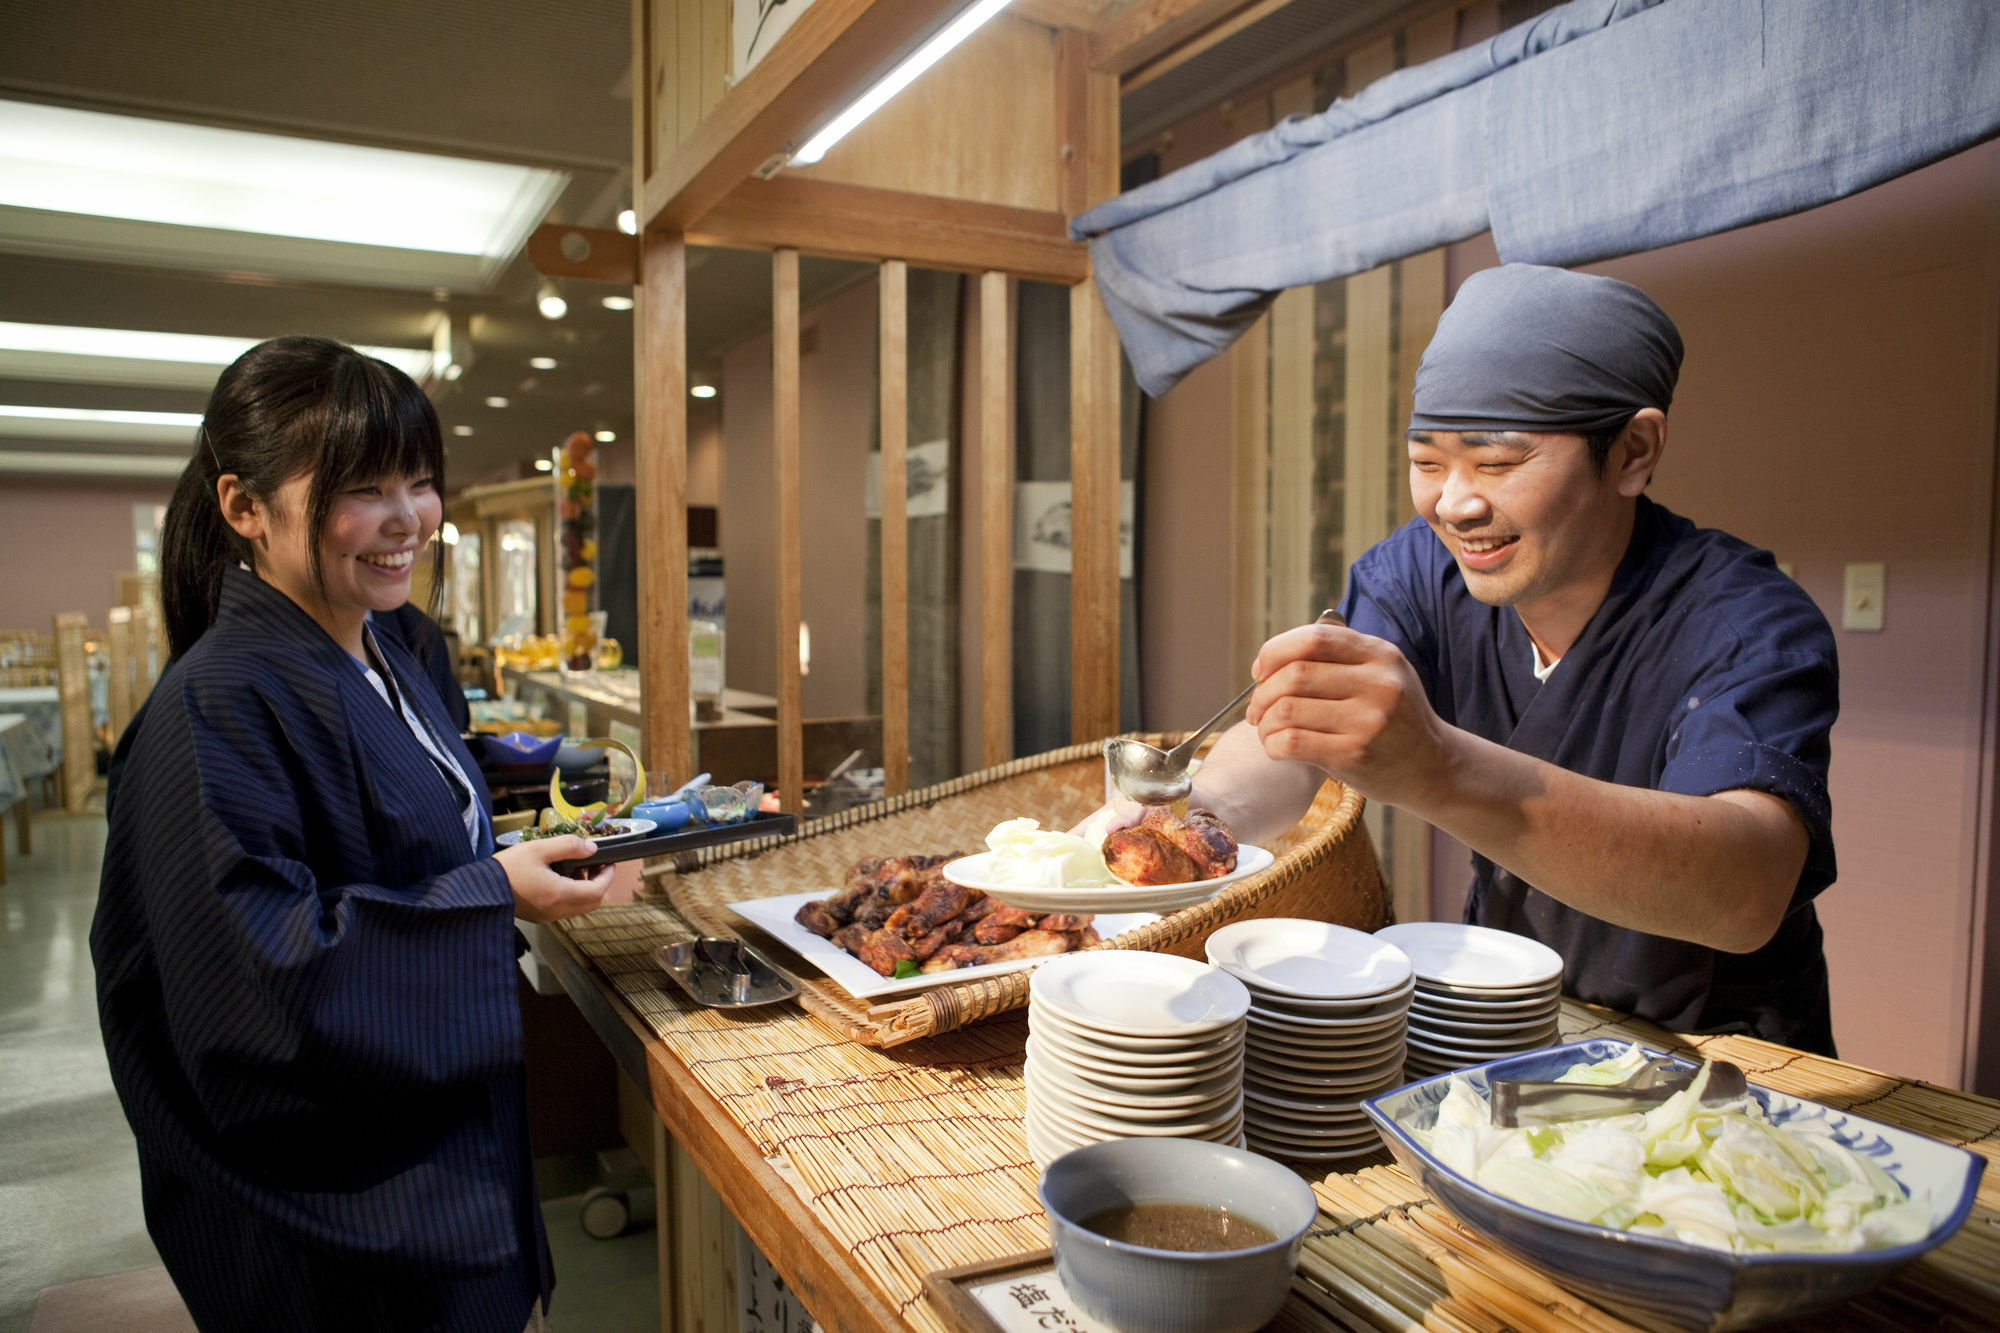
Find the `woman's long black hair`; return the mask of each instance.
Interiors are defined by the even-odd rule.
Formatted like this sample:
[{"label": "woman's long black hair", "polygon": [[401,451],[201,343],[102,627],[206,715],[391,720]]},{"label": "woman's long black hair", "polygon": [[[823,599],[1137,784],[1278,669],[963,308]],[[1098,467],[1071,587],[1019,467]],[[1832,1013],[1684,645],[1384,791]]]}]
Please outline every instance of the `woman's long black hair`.
[{"label": "woman's long black hair", "polygon": [[[223,371],[209,399],[191,460],[177,483],[162,529],[160,595],[172,656],[181,657],[215,621],[225,569],[236,562],[255,565],[252,546],[229,526],[220,510],[217,479],[233,473],[248,493],[267,507],[279,486],[303,473],[311,476],[305,515],[314,584],[324,596],[319,536],[341,492],[393,476],[429,477],[441,495],[444,487],[443,445],[436,411],[422,390],[401,370],[331,339],[292,335],[258,343]],[[432,611],[443,583],[443,543],[433,542]]]}]

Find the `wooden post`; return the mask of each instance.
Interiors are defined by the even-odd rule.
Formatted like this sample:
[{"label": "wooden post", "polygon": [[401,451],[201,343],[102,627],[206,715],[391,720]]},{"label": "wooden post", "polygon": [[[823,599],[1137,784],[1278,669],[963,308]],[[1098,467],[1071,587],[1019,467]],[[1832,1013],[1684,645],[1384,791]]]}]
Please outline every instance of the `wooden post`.
[{"label": "wooden post", "polygon": [[800,490],[800,399],[799,257],[797,250],[779,249],[773,256],[774,488],[777,578],[775,655],[778,673],[777,741],[779,786],[783,810],[797,815],[803,808],[802,676],[800,654],[801,587]]},{"label": "wooden post", "polygon": [[118,606],[107,611],[107,651],[109,666],[107,698],[111,743],[115,746],[129,722],[134,710],[131,611],[130,607]]},{"label": "wooden post", "polygon": [[649,231],[642,236],[640,286],[635,331],[636,397],[635,483],[638,530],[638,627],[644,763],[677,785],[693,775],[688,647],[686,493],[686,288],[685,243],[679,235]]},{"label": "wooden post", "polygon": [[[1084,282],[1070,289],[1072,546],[1071,613],[1071,736],[1081,744],[1117,733],[1119,721],[1121,610],[1119,558],[1122,409],[1122,379],[1118,338],[1094,283]],[[1118,185],[1118,82],[1111,74],[1092,72],[1083,80],[1083,180],[1086,207],[1116,194]]]},{"label": "wooden post", "polygon": [[[1313,431],[1314,412],[1315,290],[1309,286],[1282,291],[1272,305],[1270,355],[1270,595],[1267,634],[1310,622],[1322,608],[1312,606],[1312,566],[1315,470]],[[1274,121],[1292,114],[1312,113],[1312,84],[1309,78],[1292,82],[1273,91],[1271,111]]]},{"label": "wooden post", "polygon": [[74,813],[82,810],[96,782],[96,748],[90,692],[88,658],[86,649],[87,621],[83,613],[59,613],[52,619],[57,658],[63,751],[62,784],[64,807]]},{"label": "wooden post", "polygon": [[879,310],[880,340],[878,380],[880,397],[882,741],[886,796],[894,797],[909,789],[909,724],[907,464],[907,263],[892,259],[881,265]]},{"label": "wooden post", "polygon": [[1013,757],[1011,689],[1014,468],[1013,411],[1014,381],[1009,312],[1009,277],[1003,272],[982,274],[979,345],[981,416],[981,470],[980,501],[983,512],[981,567],[982,643],[982,765],[990,767]]},{"label": "wooden post", "polygon": [[[1269,370],[1272,318],[1265,314],[1228,351],[1231,385],[1231,615],[1229,621],[1231,670],[1247,673],[1255,654],[1269,636],[1270,569],[1268,487],[1271,463]],[[1270,128],[1269,100],[1260,98],[1228,117],[1229,133],[1236,139]]]}]

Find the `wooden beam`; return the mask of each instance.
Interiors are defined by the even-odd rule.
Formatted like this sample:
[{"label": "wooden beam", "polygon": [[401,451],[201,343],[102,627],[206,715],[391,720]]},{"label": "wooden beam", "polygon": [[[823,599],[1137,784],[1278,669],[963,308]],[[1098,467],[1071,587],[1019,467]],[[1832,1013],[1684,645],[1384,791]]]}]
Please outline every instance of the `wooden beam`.
[{"label": "wooden beam", "polygon": [[1140,0],[1121,11],[1093,41],[1096,68],[1121,76],[1141,67],[1257,2],[1257,0]]},{"label": "wooden beam", "polygon": [[856,86],[929,29],[953,6],[955,0],[815,0],[760,60],[674,148],[666,149],[643,189],[638,210],[643,226],[684,231],[772,158],[799,143],[816,123],[862,89]]},{"label": "wooden beam", "polygon": [[639,239],[615,230],[543,223],[530,234],[525,251],[534,269],[545,276],[582,279],[631,286],[638,285]]},{"label": "wooden beam", "polygon": [[1072,31],[1086,35],[1105,30],[1113,20],[1113,15],[1093,8],[1082,0],[1012,0],[1005,11],[1011,16],[1060,31]]},{"label": "wooden beam", "polygon": [[[1119,730],[1121,611],[1119,558],[1122,409],[1122,379],[1118,338],[1094,283],[1072,287],[1070,300],[1072,543],[1071,621],[1071,739],[1080,744],[1112,735]],[[1086,207],[1116,194],[1118,186],[1118,87],[1115,75],[1091,71],[1084,85],[1083,181]]]},{"label": "wooden beam", "polygon": [[1030,279],[1066,284],[1082,281],[1090,271],[1086,246],[1068,239],[1065,214],[782,176],[773,180],[745,180],[701,217],[688,233],[689,243],[741,249],[793,249],[836,257],[877,261],[900,259],[923,267],[963,272],[1002,271]]},{"label": "wooden beam", "polygon": [[982,766],[990,767],[1013,757],[1011,689],[1014,474],[1013,407],[1014,384],[1008,274],[990,271],[980,278],[980,502],[982,514],[981,589],[982,639]]},{"label": "wooden beam", "polygon": [[881,599],[882,745],[886,796],[894,797],[909,789],[909,718],[907,466],[908,395],[907,372],[907,264],[891,259],[880,266],[879,351],[881,521]]},{"label": "wooden beam", "polygon": [[800,529],[800,322],[799,253],[785,248],[773,255],[774,502],[776,507],[776,621],[778,782],[782,809],[796,815],[803,811],[803,733],[800,640],[802,563]]},{"label": "wooden beam", "polygon": [[[684,241],[671,233],[653,232],[645,236],[635,326],[636,401],[635,482],[638,531],[638,638],[644,763],[677,784],[692,776],[688,631],[686,500],[687,434],[686,399],[686,278]],[[491,547],[481,555],[483,565],[498,565]]]}]

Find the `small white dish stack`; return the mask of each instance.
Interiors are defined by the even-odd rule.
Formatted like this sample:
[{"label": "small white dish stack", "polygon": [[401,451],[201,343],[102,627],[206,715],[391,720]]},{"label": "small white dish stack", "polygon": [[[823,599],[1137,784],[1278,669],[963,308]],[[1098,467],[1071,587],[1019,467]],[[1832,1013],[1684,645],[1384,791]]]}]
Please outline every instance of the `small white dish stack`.
[{"label": "small white dish stack", "polygon": [[1413,1080],[1547,1047],[1557,1040],[1563,961],[1555,951],[1536,941],[1505,931],[1461,923],[1413,922],[1387,927],[1375,934],[1406,952],[1415,966],[1415,990],[1409,1013],[1407,1073]]},{"label": "small white dish stack", "polygon": [[1246,1146],[1265,1155],[1295,1161],[1322,1162],[1369,1153],[1380,1148],[1380,1138],[1360,1107],[1364,1100],[1403,1083],[1405,1019],[1413,991],[1412,961],[1390,942],[1350,928],[1304,919],[1253,919],[1227,925],[1210,936],[1205,949],[1209,960],[1244,984],[1250,996],[1244,1079]]},{"label": "small white dish stack", "polygon": [[1216,968],[1175,956],[1136,951],[1094,950],[1059,956],[1036,969],[1030,983],[1026,1134],[1032,1157],[1043,1166],[1074,1147],[1104,1139],[1183,1136],[1241,1147],[1243,1130],[1243,1048],[1249,996],[1241,982]]}]

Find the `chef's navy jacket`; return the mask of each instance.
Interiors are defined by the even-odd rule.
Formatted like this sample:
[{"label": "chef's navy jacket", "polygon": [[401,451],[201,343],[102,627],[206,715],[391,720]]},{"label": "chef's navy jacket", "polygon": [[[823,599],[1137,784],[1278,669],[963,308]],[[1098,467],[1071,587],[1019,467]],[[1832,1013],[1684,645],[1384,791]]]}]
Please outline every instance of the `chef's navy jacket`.
[{"label": "chef's navy jacket", "polygon": [[[159,681],[119,779],[92,936],[102,1026],[114,1082],[137,1138],[147,1223],[162,1258],[203,1333],[368,1329],[517,1333],[553,1284],[528,1145],[512,895],[503,869],[471,846],[456,793],[354,660],[284,594],[235,567],[225,577],[217,623]],[[480,771],[407,653],[385,637],[381,651],[406,695],[458,757],[486,810]]]},{"label": "chef's navy jacket", "polygon": [[1478,854],[1464,919],[1540,939],[1563,955],[1565,991],[1681,1031],[1742,1033],[1831,1055],[1833,1047],[1822,936],[1812,900],[1836,878],[1827,783],[1830,733],[1838,708],[1837,662],[1832,632],[1812,600],[1761,551],[1716,530],[1701,529],[1641,496],[1632,539],[1603,604],[1544,683],[1535,679],[1536,649],[1513,608],[1486,606],[1471,595],[1444,545],[1419,518],[1364,554],[1353,566],[1342,610],[1351,627],[1394,642],[1410,661],[1442,720],[1502,745],[1594,779],[1692,796],[1752,788],[1786,799],[1809,832],[1809,854],[1775,938],[1753,953],[1735,954],[1615,926],[1564,905]]}]

